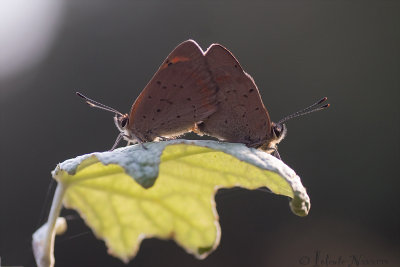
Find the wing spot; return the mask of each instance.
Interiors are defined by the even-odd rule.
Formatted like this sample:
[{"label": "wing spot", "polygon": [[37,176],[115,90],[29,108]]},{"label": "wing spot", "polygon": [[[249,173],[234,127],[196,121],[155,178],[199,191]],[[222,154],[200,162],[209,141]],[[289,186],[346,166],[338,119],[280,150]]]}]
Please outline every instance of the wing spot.
[{"label": "wing spot", "polygon": [[177,114],[176,118],[180,118],[182,116],[178,115]]},{"label": "wing spot", "polygon": [[159,109],[155,110],[158,112],[161,112],[161,110]]},{"label": "wing spot", "polygon": [[247,98],[248,97],[245,93],[243,96],[243,97]]},{"label": "wing spot", "polygon": [[190,96],[188,99],[187,97],[187,101],[191,101],[191,100]]},{"label": "wing spot", "polygon": [[156,118],[152,118],[152,121],[156,120],[154,119]]},{"label": "wing spot", "polygon": [[231,90],[235,93],[238,92],[234,89],[235,90]]},{"label": "wing spot", "polygon": [[159,85],[161,85],[161,81],[159,81],[155,82]]},{"label": "wing spot", "polygon": [[149,94],[148,98],[151,99],[152,98]]},{"label": "wing spot", "polygon": [[174,84],[173,83],[173,87],[176,87],[178,85]]},{"label": "wing spot", "polygon": [[259,107],[258,107],[254,110],[259,110]]},{"label": "wing spot", "polygon": [[183,85],[178,86],[181,88],[184,88]]},{"label": "wing spot", "polygon": [[169,66],[173,64],[172,62],[169,62],[168,65]]},{"label": "wing spot", "polygon": [[229,123],[227,122],[229,121],[225,120],[225,124]]},{"label": "wing spot", "polygon": [[166,123],[162,122],[161,125],[164,125]]},{"label": "wing spot", "polygon": [[163,102],[164,101],[171,105],[173,104],[173,102],[167,99],[161,99],[158,101]]},{"label": "wing spot", "polygon": [[248,126],[248,124],[245,125]]},{"label": "wing spot", "polygon": [[194,105],[192,105],[192,108],[195,109],[197,107]]},{"label": "wing spot", "polygon": [[226,93],[230,93],[230,90],[227,90]]},{"label": "wing spot", "polygon": [[142,116],[145,120],[146,116],[145,115]]},{"label": "wing spot", "polygon": [[235,64],[234,67],[237,68],[239,67]]},{"label": "wing spot", "polygon": [[225,101],[228,101],[228,98],[226,96]]},{"label": "wing spot", "polygon": [[254,90],[252,87],[250,90],[249,88],[249,93],[253,92]]},{"label": "wing spot", "polygon": [[167,86],[162,86],[163,89],[167,89]]}]

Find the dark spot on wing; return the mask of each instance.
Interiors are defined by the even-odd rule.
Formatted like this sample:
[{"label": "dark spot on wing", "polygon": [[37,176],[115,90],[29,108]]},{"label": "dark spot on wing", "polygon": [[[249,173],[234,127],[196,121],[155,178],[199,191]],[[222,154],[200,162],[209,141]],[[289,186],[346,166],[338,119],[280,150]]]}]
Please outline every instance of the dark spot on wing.
[{"label": "dark spot on wing", "polygon": [[183,85],[178,86],[181,88],[184,88]]},{"label": "dark spot on wing", "polygon": [[237,68],[238,67],[235,63],[234,67]]},{"label": "dark spot on wing", "polygon": [[230,93],[230,90],[227,90],[226,93]]},{"label": "dark spot on wing", "polygon": [[143,116],[144,120],[146,117],[144,114]]},{"label": "dark spot on wing", "polygon": [[225,120],[225,124],[229,123],[227,122],[229,121]]},{"label": "dark spot on wing", "polygon": [[162,110],[158,109],[155,111],[159,112]]},{"label": "dark spot on wing", "polygon": [[155,82],[159,85],[161,85],[161,81],[159,81]]},{"label": "dark spot on wing", "polygon": [[167,99],[160,99],[160,102],[166,102],[171,105],[173,104],[173,102]]},{"label": "dark spot on wing", "polygon": [[191,100],[190,96],[188,99],[187,97],[187,101],[191,101]]},{"label": "dark spot on wing", "polygon": [[245,93],[243,96],[243,97],[247,98],[248,97]]},{"label": "dark spot on wing", "polygon": [[180,115],[177,115],[176,118],[180,118]]},{"label": "dark spot on wing", "polygon": [[225,101],[229,100],[227,99],[229,98],[225,98]]},{"label": "dark spot on wing", "polygon": [[173,87],[176,87],[178,85],[174,84],[173,83]]},{"label": "dark spot on wing", "polygon": [[259,110],[259,107],[258,107],[254,110]]},{"label": "dark spot on wing", "polygon": [[173,64],[172,62],[169,62],[168,65],[169,66]]},{"label": "dark spot on wing", "polygon": [[167,86],[162,86],[163,89],[167,89]]},{"label": "dark spot on wing", "polygon": [[249,91],[249,93],[253,92],[254,90],[252,87]]},{"label": "dark spot on wing", "polygon": [[149,94],[148,98],[151,99],[152,98]]}]

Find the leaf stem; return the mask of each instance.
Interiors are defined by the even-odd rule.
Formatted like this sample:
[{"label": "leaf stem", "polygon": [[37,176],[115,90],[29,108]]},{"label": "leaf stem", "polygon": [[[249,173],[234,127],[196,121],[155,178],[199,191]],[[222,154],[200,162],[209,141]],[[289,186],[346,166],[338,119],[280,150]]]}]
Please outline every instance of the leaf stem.
[{"label": "leaf stem", "polygon": [[63,184],[59,182],[56,189],[52,203],[49,215],[48,221],[33,234],[33,239],[32,243],[35,259],[38,267],[50,267],[54,266],[54,243],[56,231],[60,230],[62,228],[66,228],[65,220],[63,220],[59,217],[62,206],[62,202],[66,188]]}]

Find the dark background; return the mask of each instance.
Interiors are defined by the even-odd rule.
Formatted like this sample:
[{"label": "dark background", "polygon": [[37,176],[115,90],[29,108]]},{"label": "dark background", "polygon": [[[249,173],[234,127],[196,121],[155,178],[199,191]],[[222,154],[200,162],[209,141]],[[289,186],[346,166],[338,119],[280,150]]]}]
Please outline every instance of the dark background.
[{"label": "dark background", "polygon": [[[340,256],[349,261],[352,256],[370,260],[387,259],[388,264],[374,266],[399,266],[400,237],[399,172],[397,168],[399,163],[400,18],[400,1],[135,1],[72,1],[46,1],[50,7],[44,25],[53,27],[48,41],[41,34],[45,31],[32,21],[19,26],[10,26],[1,32],[0,51],[5,56],[0,64],[1,122],[1,170],[0,257],[3,265],[34,266],[30,245],[31,235],[42,222],[41,213],[46,206],[45,197],[51,178],[50,172],[58,163],[81,154],[110,149],[118,132],[113,123],[111,114],[91,109],[74,95],[78,89],[93,98],[127,113],[132,103],[171,50],[182,41],[193,38],[205,49],[213,42],[224,44],[237,57],[245,70],[253,76],[274,122],[326,95],[331,106],[328,110],[288,122],[288,136],[280,146],[280,153],[284,161],[299,174],[310,195],[312,207],[309,215],[303,219],[292,214],[286,198],[261,191],[227,190],[217,193],[217,204],[222,230],[221,244],[206,260],[199,261],[172,242],[153,239],[144,241],[136,258],[128,266],[310,266],[317,252],[324,258],[336,259]],[[96,239],[75,212],[63,210],[63,214],[70,214],[67,234],[56,238],[55,252],[56,266],[125,266],[122,262],[108,255],[103,242]],[[27,54],[37,58],[30,63],[22,63],[13,72],[7,69],[23,57],[22,48],[39,35],[41,52],[33,50]],[[13,9],[16,17],[30,8],[21,1],[16,1],[21,5]],[[8,12],[7,5],[3,3],[3,13]],[[11,46],[1,47],[14,40]]]}]

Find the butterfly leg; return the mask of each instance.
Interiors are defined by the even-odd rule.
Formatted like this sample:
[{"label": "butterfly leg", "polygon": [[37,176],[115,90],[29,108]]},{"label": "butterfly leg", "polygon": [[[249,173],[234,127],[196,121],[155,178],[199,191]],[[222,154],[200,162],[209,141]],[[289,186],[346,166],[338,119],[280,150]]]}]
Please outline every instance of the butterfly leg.
[{"label": "butterfly leg", "polygon": [[136,137],[136,139],[138,143],[144,150],[148,150],[148,148],[144,145],[144,141],[143,143],[141,139],[140,141],[140,139]]},{"label": "butterfly leg", "polygon": [[282,160],[279,153],[277,149],[276,148],[272,154],[274,156],[280,160]]},{"label": "butterfly leg", "polygon": [[174,139],[175,138],[170,138],[166,137],[158,136],[159,141],[169,141]]},{"label": "butterfly leg", "polygon": [[124,136],[123,132],[122,134],[121,132],[117,137],[114,143],[114,144],[110,150],[111,151],[113,151],[117,146],[121,140]]},{"label": "butterfly leg", "polygon": [[113,151],[117,146],[123,137],[124,138],[128,141],[127,146],[131,144],[131,143],[135,143],[135,140],[143,149],[147,150],[147,148],[146,148],[141,140],[135,136],[134,138],[123,133],[120,133],[117,137],[117,138],[114,144],[110,150],[111,151]]},{"label": "butterfly leg", "polygon": [[269,153],[275,157],[280,160],[282,160],[278,151],[276,148],[268,148],[264,151],[268,153]]}]

